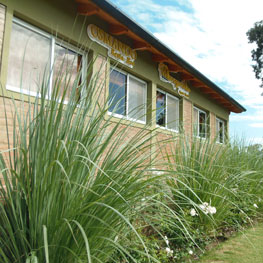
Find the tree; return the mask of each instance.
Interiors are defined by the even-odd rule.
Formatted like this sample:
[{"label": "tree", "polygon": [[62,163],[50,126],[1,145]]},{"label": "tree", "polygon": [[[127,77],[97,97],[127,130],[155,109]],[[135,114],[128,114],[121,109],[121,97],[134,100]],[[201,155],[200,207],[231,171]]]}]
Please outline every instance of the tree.
[{"label": "tree", "polygon": [[257,64],[252,65],[255,75],[257,79],[261,80],[261,82],[260,87],[263,88],[263,19],[262,21],[256,22],[252,28],[247,32],[247,36],[249,41],[249,43],[256,43],[257,47],[258,48],[254,49],[251,51],[252,59]]}]

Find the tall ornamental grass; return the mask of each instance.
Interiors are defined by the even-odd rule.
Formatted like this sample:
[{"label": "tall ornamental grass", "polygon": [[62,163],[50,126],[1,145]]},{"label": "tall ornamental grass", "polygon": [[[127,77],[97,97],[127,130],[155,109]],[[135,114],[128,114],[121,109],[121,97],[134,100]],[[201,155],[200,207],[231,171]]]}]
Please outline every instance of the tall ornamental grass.
[{"label": "tall ornamental grass", "polygon": [[[222,145],[212,141],[194,138],[190,140],[182,135],[177,135],[171,139],[159,141],[155,136],[155,131],[146,126],[136,131],[125,119],[117,119],[108,114],[108,98],[102,99],[105,89],[105,79],[101,79],[102,72],[92,72],[93,62],[87,69],[87,78],[83,80],[82,76],[73,77],[70,67],[63,66],[52,85],[51,95],[49,77],[44,77],[40,83],[38,96],[27,101],[12,101],[13,115],[11,131],[9,125],[8,110],[10,99],[2,98],[2,102],[6,107],[6,124],[9,141],[9,149],[0,153],[0,166],[2,178],[0,192],[0,261],[6,263],[68,262],[72,263],[91,262],[99,263],[132,262],[144,263],[149,262],[173,262],[181,259],[188,253],[204,247],[204,242],[211,237],[222,235],[227,228],[236,228],[252,221],[253,217],[258,216],[257,207],[262,206],[262,176],[263,168],[261,151],[255,147],[248,147],[239,143],[230,143]],[[129,135],[133,128],[133,137]]]},{"label": "tall ornamental grass", "polygon": [[[133,137],[129,136],[129,124],[124,125],[122,120],[115,122],[107,113],[107,103],[101,103],[101,95],[104,90],[105,80],[101,82],[100,71],[90,78],[92,65],[90,65],[87,79],[81,84],[81,77],[72,80],[70,69],[66,72],[62,70],[52,85],[52,94],[49,93],[49,77],[44,78],[39,87],[39,95],[28,101],[13,101],[13,130],[7,129],[7,135],[9,139],[9,150],[0,153],[0,166],[2,177],[0,195],[0,261],[4,263],[69,262],[107,262],[113,260],[117,252],[126,262],[138,262],[134,256],[134,249],[149,262],[161,262],[150,254],[138,230],[152,224],[154,230],[163,216],[155,211],[161,206],[172,223],[177,219],[171,209],[158,199],[158,194],[166,195],[164,184],[166,174],[153,173],[154,158],[150,158],[152,136],[147,126],[137,131]],[[136,244],[140,242],[140,250],[131,245],[131,233]],[[2,97],[2,103],[6,105],[9,100]],[[146,207],[152,213],[144,213]],[[6,123],[10,122],[6,112]],[[144,226],[137,222],[144,222]],[[155,231],[163,238],[162,234]],[[179,221],[183,229],[183,224]]]},{"label": "tall ornamental grass", "polygon": [[174,174],[173,179],[168,178],[167,183],[170,188],[170,194],[171,200],[168,200],[170,207],[176,211],[186,227],[192,239],[187,238],[180,228],[168,227],[164,228],[172,243],[171,246],[178,258],[194,254],[204,248],[209,240],[216,238],[223,238],[233,231],[240,229],[248,224],[252,224],[254,219],[262,218],[261,214],[263,210],[262,207],[263,189],[262,178],[263,171],[262,158],[262,152],[258,145],[251,145],[247,146],[243,141],[235,141],[224,144],[220,144],[215,141],[201,139],[197,137],[191,138],[191,142],[186,136],[177,135],[168,142],[171,151],[167,150],[164,156],[167,160],[165,169]]}]

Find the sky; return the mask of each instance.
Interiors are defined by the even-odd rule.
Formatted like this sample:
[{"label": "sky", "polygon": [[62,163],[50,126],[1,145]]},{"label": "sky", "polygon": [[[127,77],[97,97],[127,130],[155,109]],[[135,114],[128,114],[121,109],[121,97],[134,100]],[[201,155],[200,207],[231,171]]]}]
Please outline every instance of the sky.
[{"label": "sky", "polygon": [[263,89],[259,87],[260,81],[256,79],[252,67],[251,50],[257,46],[248,42],[246,32],[258,21],[263,20],[263,0],[148,0],[111,0],[111,2],[160,40],[177,54],[193,66],[236,100],[248,110],[244,113],[239,114],[231,113],[230,118],[230,134],[231,138],[245,139],[248,143],[263,143],[263,96],[261,96]]}]

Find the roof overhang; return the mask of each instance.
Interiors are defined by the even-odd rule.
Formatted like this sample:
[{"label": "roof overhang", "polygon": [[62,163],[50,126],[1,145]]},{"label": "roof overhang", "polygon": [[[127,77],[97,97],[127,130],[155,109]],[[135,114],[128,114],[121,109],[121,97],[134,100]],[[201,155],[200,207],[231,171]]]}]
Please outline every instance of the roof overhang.
[{"label": "roof overhang", "polygon": [[112,4],[106,0],[75,0],[78,5],[78,13],[87,16],[96,15],[107,22],[109,25],[109,33],[112,35],[124,35],[128,37],[133,41],[133,50],[148,50],[152,55],[153,61],[167,64],[170,72],[179,73],[182,79],[188,82],[195,88],[231,112],[240,113],[246,111],[246,109],[214,83],[183,59],[161,42],[149,32],[143,28]]}]

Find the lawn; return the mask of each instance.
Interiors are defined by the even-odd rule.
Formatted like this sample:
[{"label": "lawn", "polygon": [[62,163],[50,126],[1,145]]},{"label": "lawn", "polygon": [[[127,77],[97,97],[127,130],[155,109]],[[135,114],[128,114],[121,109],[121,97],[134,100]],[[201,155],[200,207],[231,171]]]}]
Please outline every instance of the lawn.
[{"label": "lawn", "polygon": [[199,263],[234,263],[238,262],[239,263],[263,263],[263,225],[262,223],[258,225],[245,231],[239,234],[218,246],[203,256]]}]

